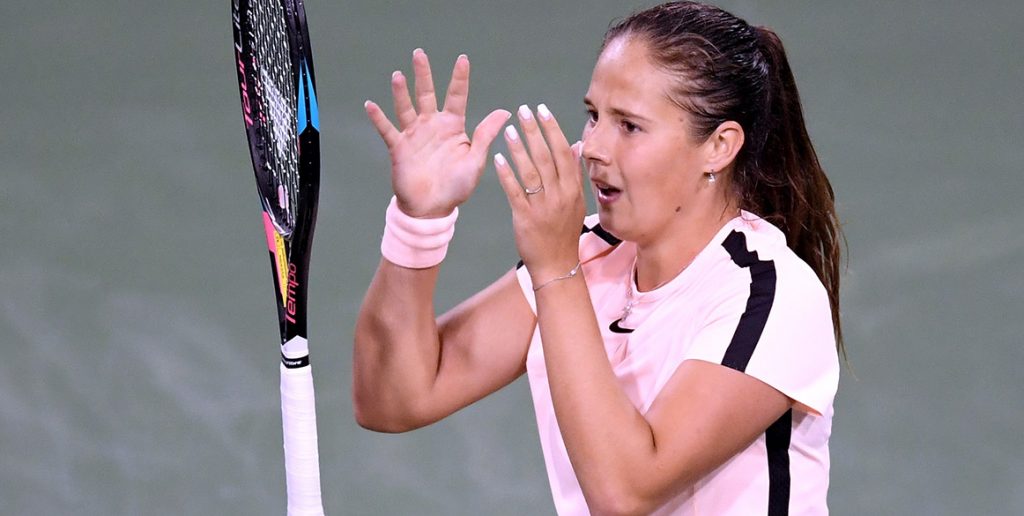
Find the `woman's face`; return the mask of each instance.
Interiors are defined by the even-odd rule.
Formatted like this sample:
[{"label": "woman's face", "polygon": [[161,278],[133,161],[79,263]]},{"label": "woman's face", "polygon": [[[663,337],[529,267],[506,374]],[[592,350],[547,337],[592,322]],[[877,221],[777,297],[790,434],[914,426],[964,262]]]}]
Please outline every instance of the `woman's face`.
[{"label": "woman's face", "polygon": [[679,223],[692,215],[698,195],[709,187],[704,175],[705,147],[692,137],[687,114],[668,98],[675,78],[652,64],[647,55],[647,44],[621,36],[609,43],[599,57],[585,99],[589,119],[583,131],[583,154],[595,197],[598,203],[600,220],[603,227],[619,238],[643,244],[654,241],[680,229]]}]

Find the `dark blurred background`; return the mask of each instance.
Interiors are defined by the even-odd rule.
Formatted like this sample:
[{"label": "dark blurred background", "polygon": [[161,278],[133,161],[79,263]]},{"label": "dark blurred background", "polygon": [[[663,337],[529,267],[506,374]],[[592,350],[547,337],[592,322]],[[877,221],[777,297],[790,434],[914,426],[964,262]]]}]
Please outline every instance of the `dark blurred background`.
[{"label": "dark blurred background", "polygon": [[[239,108],[228,2],[6,1],[0,4],[0,499],[1,514],[283,514],[284,478],[278,391],[278,340],[271,279]],[[850,364],[842,378],[833,429],[831,506],[833,514],[1024,514],[1024,383],[1012,372],[1024,364],[1024,240],[1015,217],[1024,187],[1024,64],[1020,1],[808,1],[723,1],[721,6],[781,34],[797,77],[812,137],[835,188],[850,250],[842,301]],[[650,2],[579,3],[450,1],[337,2],[307,1],[320,92],[323,172],[320,214],[312,262],[310,330],[318,398],[323,494],[329,514],[515,515],[553,513],[526,382],[522,381],[428,429],[396,437],[370,433],[354,424],[349,396],[351,335],[358,306],[375,267],[389,189],[387,153],[362,113],[368,97],[390,106],[388,80],[394,68],[407,70],[412,49],[426,48],[442,81],[459,52],[473,61],[470,125],[494,108],[546,102],[566,128],[583,127],[582,99],[601,38],[610,21]],[[462,214],[436,298],[444,310],[490,282],[517,261],[507,205],[491,170]]]}]

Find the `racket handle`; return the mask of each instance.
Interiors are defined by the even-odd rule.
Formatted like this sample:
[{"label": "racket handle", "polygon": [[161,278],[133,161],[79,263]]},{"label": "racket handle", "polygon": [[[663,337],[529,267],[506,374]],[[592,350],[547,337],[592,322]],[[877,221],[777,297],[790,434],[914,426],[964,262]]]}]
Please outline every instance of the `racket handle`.
[{"label": "racket handle", "polygon": [[[321,498],[314,390],[311,366],[307,365],[299,368],[288,368],[281,364],[280,369],[281,379],[280,383],[287,491],[287,515],[292,516],[320,516],[324,515]],[[297,337],[288,343],[295,344],[295,339],[302,339],[302,348],[306,344],[304,339]]]}]

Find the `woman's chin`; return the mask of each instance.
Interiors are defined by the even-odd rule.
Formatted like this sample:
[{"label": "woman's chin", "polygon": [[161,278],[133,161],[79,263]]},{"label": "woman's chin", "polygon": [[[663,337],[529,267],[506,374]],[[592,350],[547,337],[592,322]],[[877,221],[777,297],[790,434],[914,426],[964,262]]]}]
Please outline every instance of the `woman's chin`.
[{"label": "woman's chin", "polygon": [[599,221],[602,228],[607,232],[620,239],[624,239],[620,235],[620,230],[618,227],[617,220],[609,206],[599,205],[598,210]]}]

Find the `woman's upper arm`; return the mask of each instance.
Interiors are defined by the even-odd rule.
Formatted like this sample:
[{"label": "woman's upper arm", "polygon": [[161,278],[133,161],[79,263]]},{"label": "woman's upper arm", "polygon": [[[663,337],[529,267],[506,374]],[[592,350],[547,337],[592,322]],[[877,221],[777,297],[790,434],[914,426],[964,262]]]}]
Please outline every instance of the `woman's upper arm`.
[{"label": "woman's upper arm", "polygon": [[678,368],[654,402],[645,416],[651,429],[657,466],[645,469],[661,478],[649,478],[650,495],[663,499],[713,470],[747,447],[791,407],[791,400],[781,392],[754,377],[719,364],[698,360],[686,360]]},{"label": "woman's upper arm", "polygon": [[536,318],[523,293],[513,269],[484,289],[447,312],[438,319],[440,346],[438,372],[432,392],[435,421],[485,396],[510,383],[525,372],[526,355],[536,324]]}]

